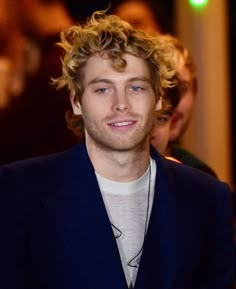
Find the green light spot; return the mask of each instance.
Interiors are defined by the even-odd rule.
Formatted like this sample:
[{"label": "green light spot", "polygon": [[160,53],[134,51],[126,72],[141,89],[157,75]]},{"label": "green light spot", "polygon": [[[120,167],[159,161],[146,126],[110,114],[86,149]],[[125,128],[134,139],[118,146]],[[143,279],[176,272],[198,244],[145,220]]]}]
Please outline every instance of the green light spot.
[{"label": "green light spot", "polygon": [[209,0],[189,0],[190,5],[194,8],[202,8],[207,5],[208,1]]}]

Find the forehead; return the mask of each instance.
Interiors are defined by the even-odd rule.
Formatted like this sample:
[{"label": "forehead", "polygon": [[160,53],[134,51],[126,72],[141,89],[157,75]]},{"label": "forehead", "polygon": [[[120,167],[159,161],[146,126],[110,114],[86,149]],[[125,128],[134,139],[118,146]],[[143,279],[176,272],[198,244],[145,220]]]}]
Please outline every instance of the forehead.
[{"label": "forehead", "polygon": [[117,80],[122,79],[137,77],[144,77],[151,80],[151,73],[148,65],[146,61],[141,58],[132,55],[127,53],[122,55],[122,57],[127,63],[126,67],[120,72],[116,71],[113,65],[111,60],[107,54],[95,54],[89,57],[83,69],[83,78],[86,84],[93,79],[98,78],[104,78]]}]

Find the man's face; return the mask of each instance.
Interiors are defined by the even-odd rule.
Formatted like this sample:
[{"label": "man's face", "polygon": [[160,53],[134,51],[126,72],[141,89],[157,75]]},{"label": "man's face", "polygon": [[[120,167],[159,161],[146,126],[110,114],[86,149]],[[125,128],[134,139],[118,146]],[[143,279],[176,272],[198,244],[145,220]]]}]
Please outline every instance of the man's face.
[{"label": "man's face", "polygon": [[149,135],[155,120],[155,111],[156,97],[151,84],[151,78],[150,71],[146,62],[142,59],[125,53],[123,56],[127,63],[126,69],[122,72],[115,71],[109,59],[96,54],[89,58],[83,70],[83,74],[84,94],[83,92],[81,103],[72,101],[73,110],[75,114],[81,114],[83,118],[85,127],[85,135],[87,147],[95,147],[104,150],[125,151],[142,148],[149,145]]},{"label": "man's face", "polygon": [[180,59],[178,63],[176,65],[183,85],[180,92],[180,101],[176,108],[174,109],[173,114],[171,119],[170,132],[170,142],[173,142],[178,141],[185,131],[189,123],[192,113],[195,101],[195,96],[193,88],[193,86],[189,69],[185,66],[184,67],[183,58],[181,62],[181,59]]},{"label": "man's face", "polygon": [[151,143],[155,148],[158,152],[164,155],[166,150],[169,139],[170,129],[171,115],[168,109],[157,114],[155,126],[154,127],[151,134]]}]

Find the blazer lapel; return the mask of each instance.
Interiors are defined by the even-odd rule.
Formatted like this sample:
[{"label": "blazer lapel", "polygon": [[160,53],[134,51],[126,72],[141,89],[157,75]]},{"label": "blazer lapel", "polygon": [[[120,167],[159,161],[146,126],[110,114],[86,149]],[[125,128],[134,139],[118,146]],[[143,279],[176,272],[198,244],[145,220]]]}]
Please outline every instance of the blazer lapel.
[{"label": "blazer lapel", "polygon": [[70,270],[70,278],[74,278],[74,288],[80,288],[76,282],[78,274],[82,271],[83,279],[85,282],[85,288],[108,289],[127,289],[127,286],[122,266],[120,260],[118,249],[109,220],[97,182],[94,170],[88,156],[84,145],[79,145],[70,151],[65,160],[63,181],[61,183],[59,191],[58,210],[58,219],[61,226],[61,234],[63,234],[64,242],[68,245],[63,248],[64,252],[65,263],[74,265]]},{"label": "blazer lapel", "polygon": [[147,234],[145,240],[144,247],[139,270],[135,286],[135,289],[142,289],[146,288],[150,289],[165,288],[170,288],[175,278],[177,265],[178,255],[177,221],[175,215],[175,189],[170,187],[170,183],[163,164],[162,158],[158,155],[156,155],[157,173],[155,188],[155,192],[152,210]]}]

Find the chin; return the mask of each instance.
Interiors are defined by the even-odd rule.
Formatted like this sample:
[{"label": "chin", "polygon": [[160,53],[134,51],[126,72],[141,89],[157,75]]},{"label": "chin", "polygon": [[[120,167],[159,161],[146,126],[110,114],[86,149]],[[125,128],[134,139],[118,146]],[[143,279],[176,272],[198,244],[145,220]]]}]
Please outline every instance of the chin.
[{"label": "chin", "polygon": [[147,141],[145,140],[146,141],[141,140],[143,141],[138,141],[136,142],[132,141],[132,142],[118,141],[110,143],[104,144],[107,149],[112,151],[122,152],[135,151],[139,151],[145,148],[146,150]]},{"label": "chin", "polygon": [[179,133],[175,132],[177,133],[173,133],[171,137],[170,135],[169,142],[174,143],[178,141],[180,137]]}]

